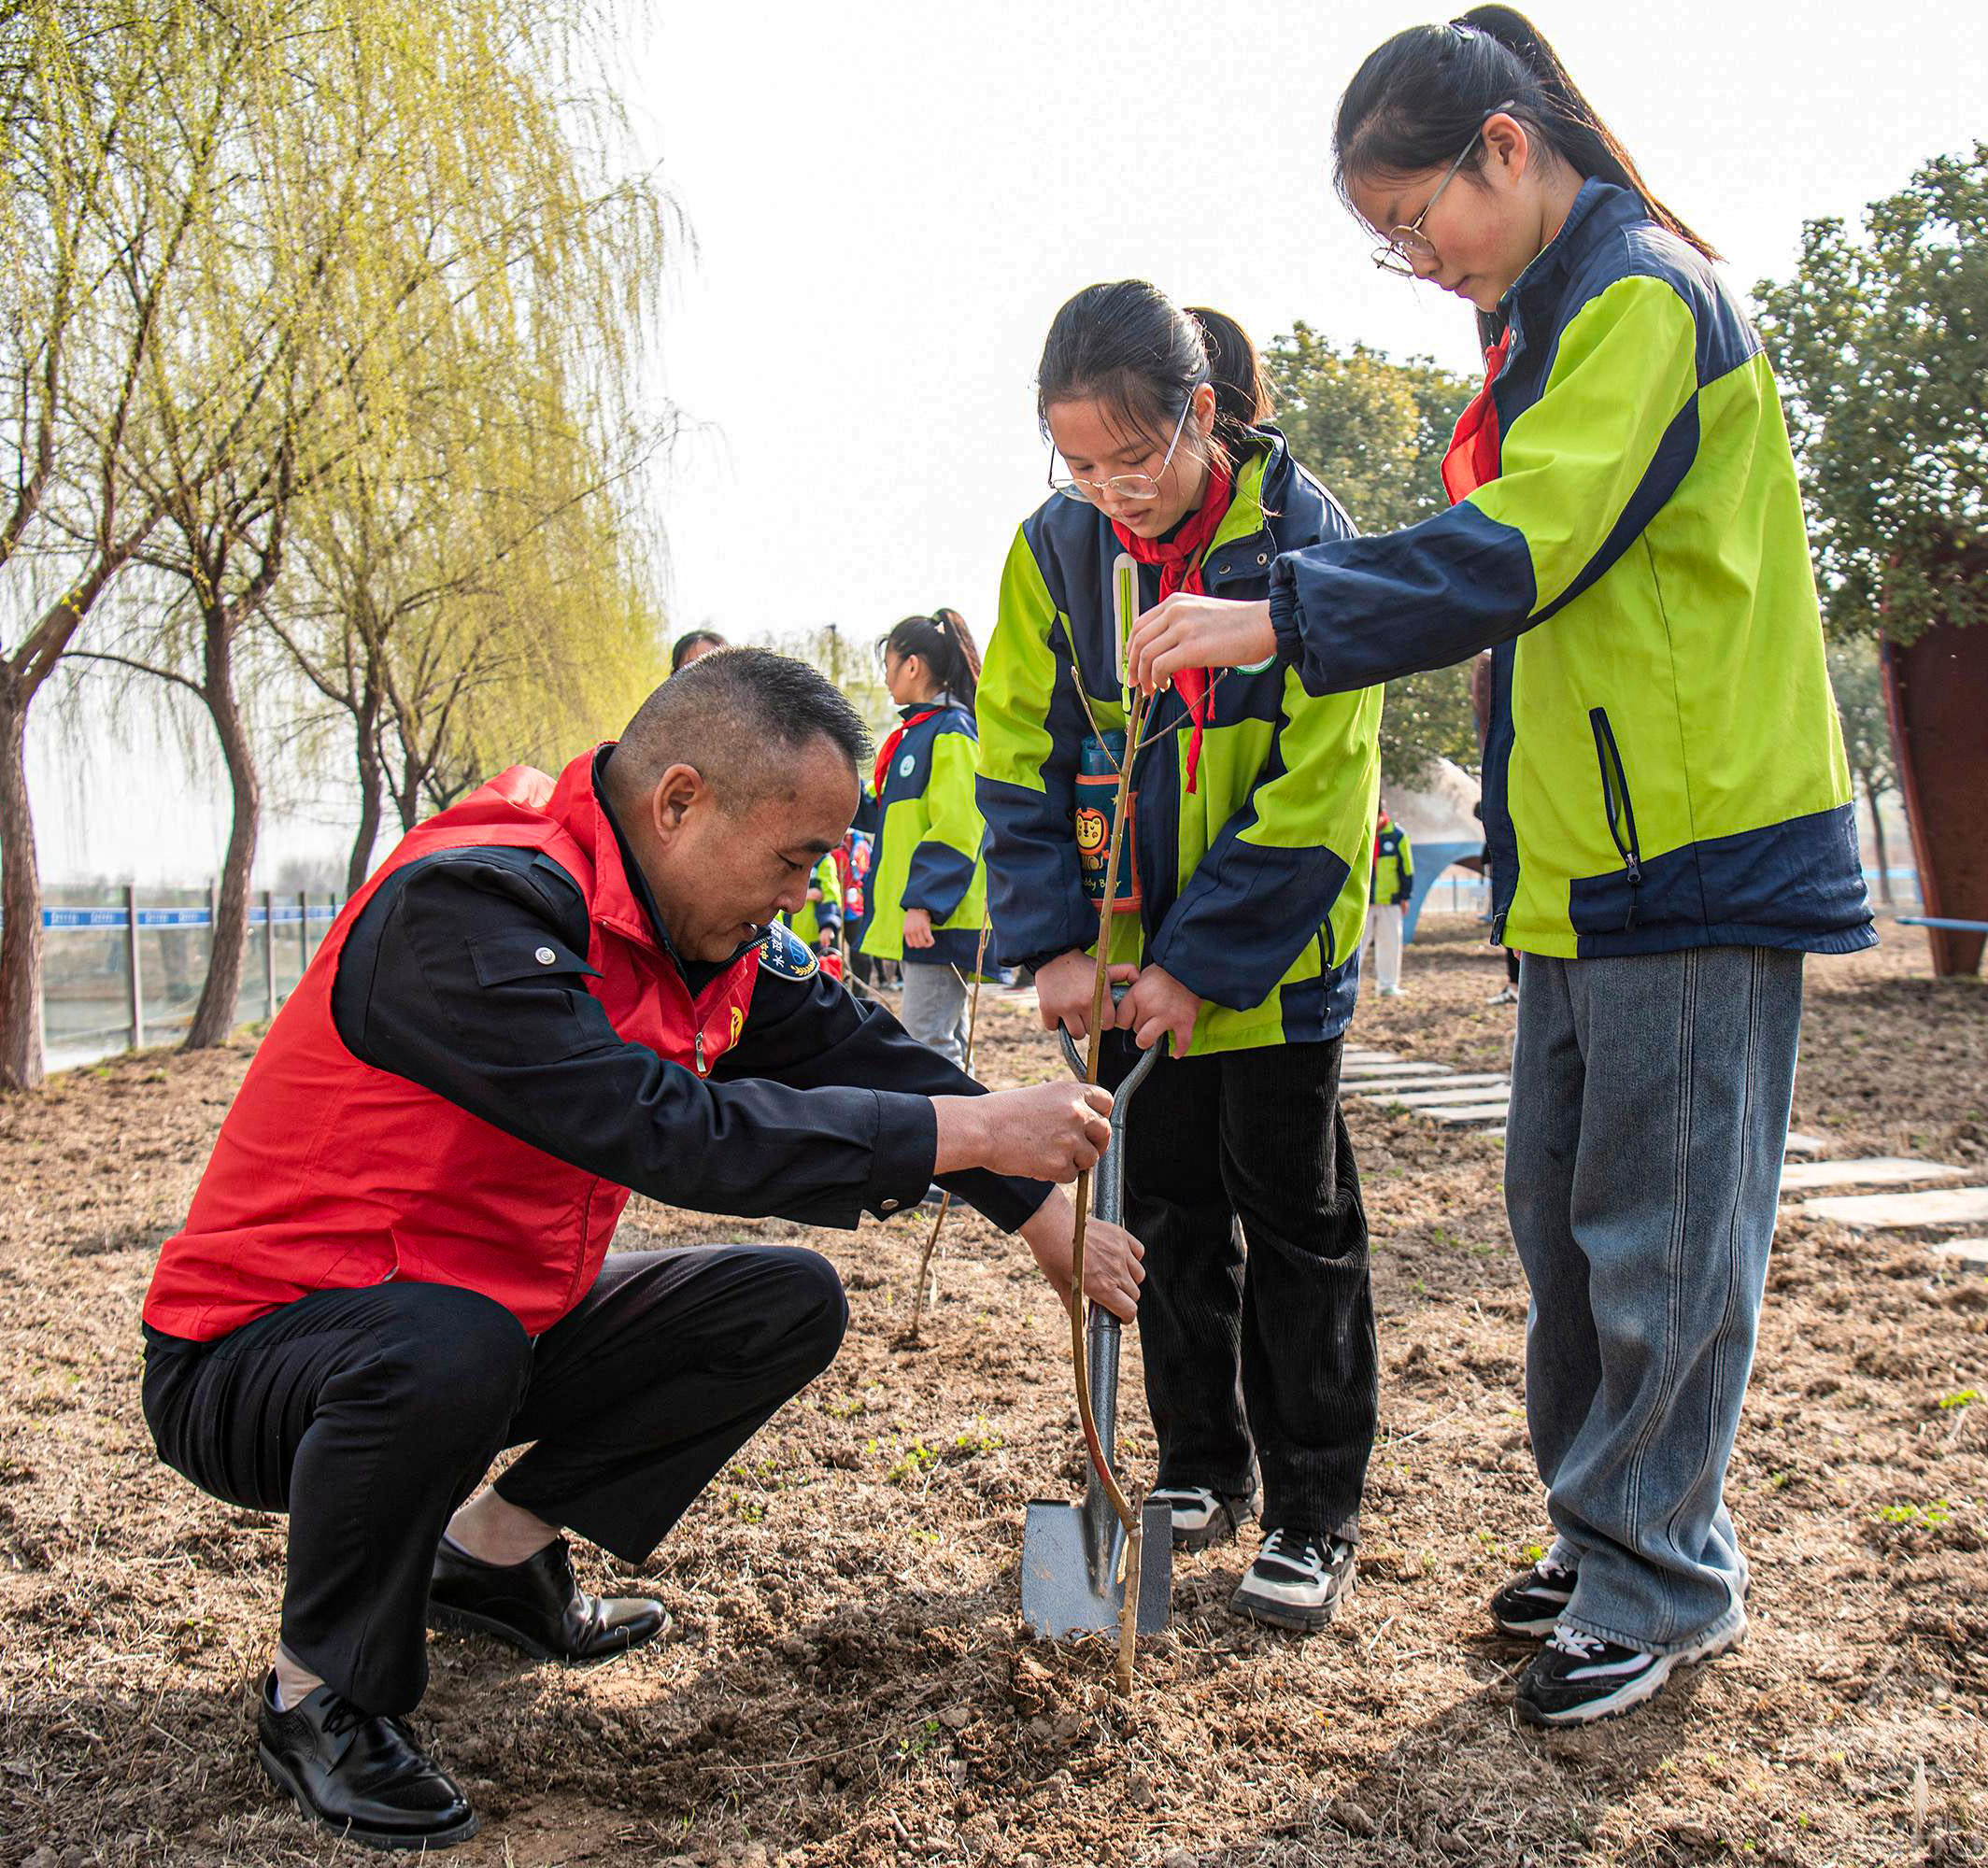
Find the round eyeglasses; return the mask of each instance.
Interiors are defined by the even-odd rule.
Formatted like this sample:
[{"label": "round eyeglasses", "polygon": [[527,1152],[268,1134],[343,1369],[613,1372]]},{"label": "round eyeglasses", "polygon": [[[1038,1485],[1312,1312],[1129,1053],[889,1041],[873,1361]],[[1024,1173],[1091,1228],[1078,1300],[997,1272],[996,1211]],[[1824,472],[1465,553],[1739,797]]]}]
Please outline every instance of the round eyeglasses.
[{"label": "round eyeglasses", "polygon": [[1157,474],[1124,474],[1095,481],[1073,476],[1058,477],[1054,474],[1055,455],[1053,450],[1049,484],[1054,492],[1072,500],[1097,504],[1100,499],[1143,502],[1158,498],[1158,479],[1164,475],[1177,447],[1193,399],[1192,394],[1183,408]]}]

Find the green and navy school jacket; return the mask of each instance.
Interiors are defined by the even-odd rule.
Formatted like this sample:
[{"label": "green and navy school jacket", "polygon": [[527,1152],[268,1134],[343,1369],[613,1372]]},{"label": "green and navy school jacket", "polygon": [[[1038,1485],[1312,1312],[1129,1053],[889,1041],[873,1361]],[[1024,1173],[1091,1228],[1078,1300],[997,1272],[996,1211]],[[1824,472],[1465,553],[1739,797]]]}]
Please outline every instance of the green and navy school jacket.
[{"label": "green and navy school jacket", "polygon": [[817,948],[824,934],[833,941],[840,935],[843,918],[841,880],[833,852],[821,858],[810,879],[810,886],[819,891],[819,901],[806,901],[789,917],[783,911],[781,918],[810,950]]},{"label": "green and navy school jacket", "polygon": [[1412,894],[1413,872],[1412,843],[1405,830],[1390,820],[1377,829],[1370,901],[1385,905],[1406,904]]},{"label": "green and navy school jacket", "polygon": [[[1191,1040],[1195,1054],[1339,1038],[1355,1010],[1375,819],[1381,689],[1313,699],[1290,669],[1274,660],[1219,677],[1212,686],[1195,791],[1186,790],[1185,702],[1170,688],[1150,708],[1132,774],[1140,912],[1115,916],[1112,957],[1159,964],[1204,1000]],[[986,821],[992,945],[1001,963],[1037,966],[1070,950],[1095,950],[1100,914],[1082,883],[1074,819],[1081,746],[1091,726],[1122,732],[1127,718],[1113,573],[1121,549],[1107,517],[1089,504],[1054,496],[1022,524],[1004,570],[999,615],[979,685],[980,803]],[[1261,601],[1277,555],[1356,531],[1331,495],[1291,460],[1281,433],[1265,427],[1240,467],[1229,510],[1202,559],[1203,587],[1211,596]],[[1137,565],[1139,610],[1157,602],[1159,567]]]},{"label": "green and navy school jacket", "polygon": [[1448,511],[1392,535],[1332,541],[1279,559],[1271,578],[1271,613],[1280,649],[1320,694],[1457,663],[1493,645],[1493,703],[1484,774],[1484,814],[1496,887],[1492,941],[1548,956],[1621,955],[1730,943],[1840,954],[1875,943],[1855,838],[1851,784],[1830,686],[1795,466],[1777,389],[1757,335],[1709,262],[1653,220],[1632,192],[1588,179],[1558,234],[1522,275],[1501,305],[1510,344],[1490,389],[1499,446],[1492,474]]},{"label": "green and navy school jacket", "polygon": [[[862,938],[862,951],[873,957],[903,960],[906,964],[954,964],[970,972],[977,956],[986,902],[986,871],[982,853],[984,827],[974,795],[976,726],[973,715],[947,697],[901,711],[909,724],[895,748],[877,800],[878,832],[870,882],[870,917]],[[935,941],[930,948],[906,950],[902,937],[905,912],[922,907],[930,916]]]}]

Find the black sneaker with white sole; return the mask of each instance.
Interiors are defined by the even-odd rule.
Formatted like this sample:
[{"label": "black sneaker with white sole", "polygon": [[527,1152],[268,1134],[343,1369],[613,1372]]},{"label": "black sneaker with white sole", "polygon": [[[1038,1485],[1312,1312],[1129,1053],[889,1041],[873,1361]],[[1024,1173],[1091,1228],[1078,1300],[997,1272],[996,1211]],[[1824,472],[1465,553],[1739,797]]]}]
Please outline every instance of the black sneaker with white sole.
[{"label": "black sneaker with white sole", "polygon": [[1162,1502],[1170,1510],[1172,1547],[1177,1550],[1196,1551],[1235,1537],[1242,1520],[1254,1514],[1256,1496],[1224,1494],[1203,1486],[1157,1487],[1148,1493],[1148,1502]]},{"label": "black sneaker with white sole", "polygon": [[1560,1624],[1519,1677],[1515,1710],[1522,1721],[1538,1726],[1560,1726],[1598,1721],[1624,1714],[1653,1698],[1678,1667],[1712,1658],[1740,1646],[1745,1632],[1744,1620],[1727,1634],[1706,1643],[1662,1656],[1600,1639]]},{"label": "black sneaker with white sole", "polygon": [[1231,1599],[1232,1611],[1272,1625],[1307,1632],[1323,1628],[1332,1619],[1342,1600],[1353,1592],[1356,1568],[1355,1547],[1345,1540],[1272,1528]]},{"label": "black sneaker with white sole", "polygon": [[1551,1635],[1572,1596],[1577,1575],[1576,1570],[1543,1560],[1512,1578],[1493,1595],[1487,1606],[1492,1620],[1499,1630],[1511,1635],[1541,1638]]}]

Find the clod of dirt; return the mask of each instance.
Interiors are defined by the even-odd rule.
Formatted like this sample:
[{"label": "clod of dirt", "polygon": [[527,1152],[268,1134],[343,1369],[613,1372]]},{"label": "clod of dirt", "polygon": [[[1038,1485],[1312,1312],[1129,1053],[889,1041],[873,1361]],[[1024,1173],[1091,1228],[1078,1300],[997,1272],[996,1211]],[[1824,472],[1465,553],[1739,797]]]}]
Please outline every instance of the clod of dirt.
[{"label": "clod of dirt", "polygon": [[1328,1812],[1328,1817],[1353,1835],[1370,1839],[1376,1834],[1378,1826],[1374,1818],[1364,1806],[1348,1799],[1336,1799],[1329,1804]]}]

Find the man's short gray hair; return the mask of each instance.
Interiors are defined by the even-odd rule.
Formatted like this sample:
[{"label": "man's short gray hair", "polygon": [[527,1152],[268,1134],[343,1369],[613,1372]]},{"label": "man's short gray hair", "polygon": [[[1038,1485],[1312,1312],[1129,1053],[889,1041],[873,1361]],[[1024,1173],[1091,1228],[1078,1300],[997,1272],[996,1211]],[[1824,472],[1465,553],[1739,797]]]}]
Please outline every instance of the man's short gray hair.
[{"label": "man's short gray hair", "polygon": [[843,694],[807,663],[763,648],[728,647],[703,655],[678,671],[650,695],[624,729],[606,771],[616,800],[628,802],[648,795],[671,765],[693,766],[729,813],[750,809],[781,785],[797,755],[818,740],[830,743],[855,773],[871,752],[870,737],[859,715]]}]

